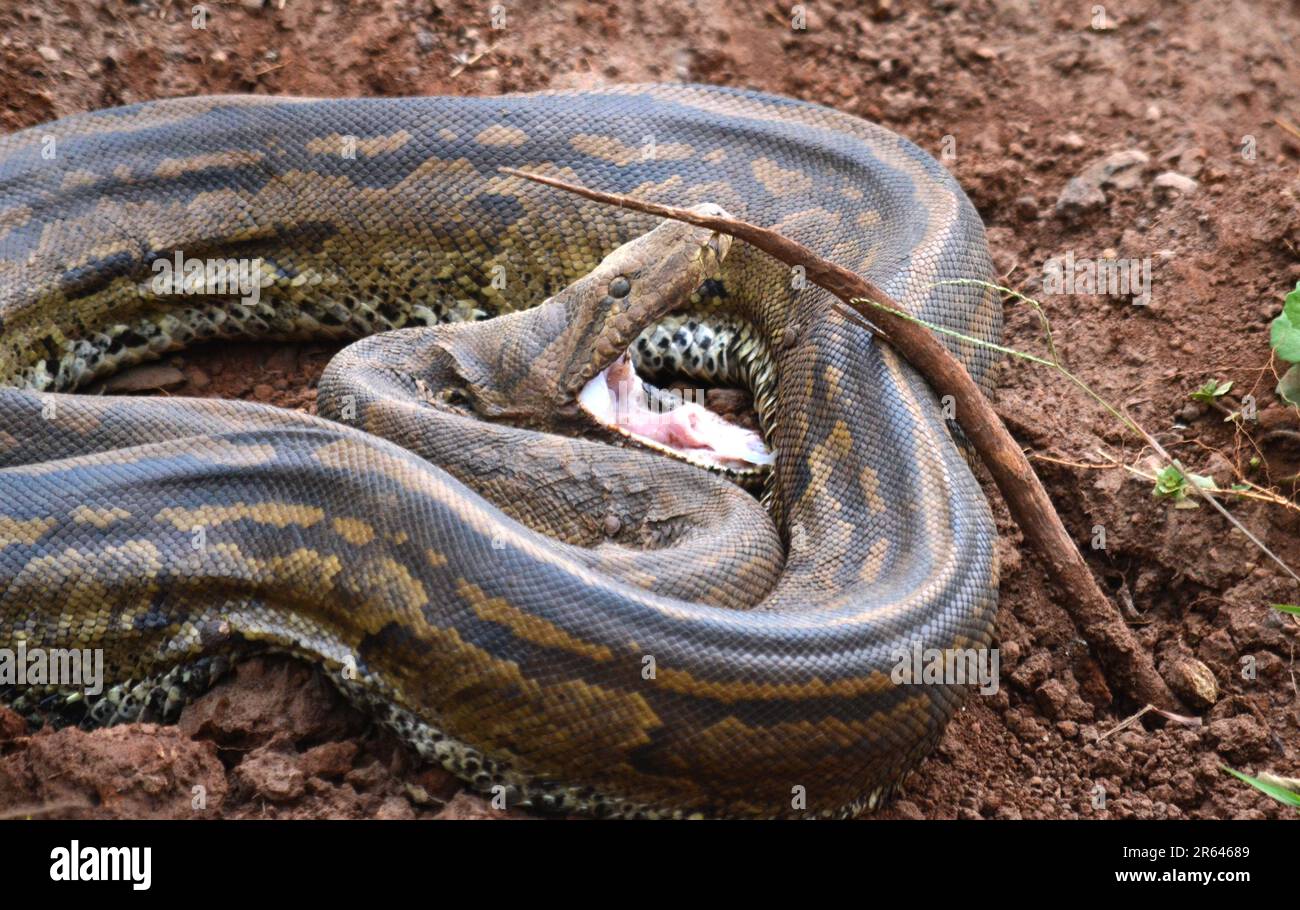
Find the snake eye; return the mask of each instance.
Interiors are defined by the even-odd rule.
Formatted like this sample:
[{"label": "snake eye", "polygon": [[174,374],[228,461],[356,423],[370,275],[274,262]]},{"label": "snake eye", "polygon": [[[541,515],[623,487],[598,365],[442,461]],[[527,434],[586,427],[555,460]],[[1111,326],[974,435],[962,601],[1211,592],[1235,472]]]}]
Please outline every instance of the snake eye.
[{"label": "snake eye", "polygon": [[630,283],[626,277],[620,276],[614,279],[610,284],[609,289],[609,295],[616,298],[622,298],[627,296],[630,291]]}]

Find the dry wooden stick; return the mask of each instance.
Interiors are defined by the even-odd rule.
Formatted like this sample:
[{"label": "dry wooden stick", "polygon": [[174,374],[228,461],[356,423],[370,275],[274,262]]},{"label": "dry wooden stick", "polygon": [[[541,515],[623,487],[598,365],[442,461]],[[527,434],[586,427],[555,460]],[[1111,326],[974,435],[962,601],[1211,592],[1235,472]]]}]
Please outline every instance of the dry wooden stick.
[{"label": "dry wooden stick", "polygon": [[[1046,563],[1049,572],[1065,593],[1065,607],[1082,635],[1094,648],[1113,683],[1135,700],[1168,710],[1185,711],[1155,668],[1150,655],[1139,644],[1116,607],[1102,593],[1025,456],[969,374],[927,328],[896,314],[904,309],[872,283],[820,257],[802,245],[775,232],[737,219],[699,214],[692,211],[592,189],[543,175],[502,167],[503,172],[577,194],[591,200],[685,222],[732,235],[792,266],[803,266],[808,279],[838,297],[855,312],[869,319],[878,331],[912,366],[922,373],[939,396],[953,395],[963,430],[989,470],[1018,525]],[[868,314],[857,300],[874,303]]]}]

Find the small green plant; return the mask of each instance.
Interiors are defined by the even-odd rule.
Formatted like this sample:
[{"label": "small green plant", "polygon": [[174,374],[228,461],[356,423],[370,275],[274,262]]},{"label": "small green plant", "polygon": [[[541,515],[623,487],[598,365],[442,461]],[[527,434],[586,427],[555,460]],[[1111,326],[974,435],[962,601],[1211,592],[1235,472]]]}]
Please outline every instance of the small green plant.
[{"label": "small green plant", "polygon": [[1295,788],[1300,782],[1289,778],[1283,778],[1270,774],[1263,774],[1259,777],[1253,777],[1226,766],[1221,766],[1223,770],[1252,786],[1279,802],[1285,805],[1300,809],[1300,793]]},{"label": "small green plant", "polygon": [[1271,347],[1279,358],[1291,365],[1277,386],[1277,394],[1292,405],[1300,406],[1300,281],[1294,289],[1286,295],[1282,312],[1271,324]]},{"label": "small green plant", "polygon": [[1300,616],[1300,605],[1286,604],[1271,604],[1272,608],[1290,614]]},{"label": "small green plant", "polygon": [[1172,499],[1175,508],[1184,509],[1199,508],[1199,503],[1188,495],[1190,491],[1189,483],[1204,489],[1216,489],[1213,478],[1189,472],[1185,473],[1174,465],[1168,465],[1156,474],[1153,496]]},{"label": "small green plant", "polygon": [[1189,397],[1196,401],[1208,404],[1213,404],[1230,391],[1233,385],[1233,381],[1220,382],[1216,379],[1210,379],[1199,389],[1191,393]]}]

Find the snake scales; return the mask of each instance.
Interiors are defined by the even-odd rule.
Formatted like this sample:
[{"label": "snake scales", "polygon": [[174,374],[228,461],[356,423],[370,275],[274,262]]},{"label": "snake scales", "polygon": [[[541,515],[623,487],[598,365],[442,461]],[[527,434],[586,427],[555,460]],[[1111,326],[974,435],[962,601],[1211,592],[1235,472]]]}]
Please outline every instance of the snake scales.
[{"label": "snake scales", "polygon": [[[934,282],[991,273],[981,220],[949,174],[909,141],[849,115],[787,99],[707,86],[634,86],[587,92],[476,98],[321,100],[221,97],[160,101],[72,117],[0,139],[0,381],[0,539],[0,646],[103,648],[109,690],[94,703],[57,689],[5,693],[25,713],[100,723],[151,715],[168,718],[240,653],[262,646],[321,663],[342,688],[471,785],[541,809],[628,815],[835,815],[875,806],[937,741],[963,688],[892,682],[898,649],[984,647],[990,639],[997,591],[991,514],[925,382],[893,353],[830,309],[828,296],[739,242],[719,266],[691,231],[619,251],[637,261],[601,261],[657,223],[498,173],[507,165],[678,205],[710,204],[780,231],[872,280],[922,318],[986,339],[1000,334],[1000,305],[991,293]],[[642,323],[661,297],[690,298],[632,345],[639,370],[749,384],[776,458],[763,507],[729,481],[650,452],[539,432],[577,421],[571,395],[642,328],[609,316],[612,274]],[[340,354],[321,383],[321,418],[238,402],[61,395],[101,374],[201,339],[343,337],[476,320],[468,336],[437,327],[372,336]],[[268,282],[252,306],[227,293],[159,294],[150,288],[157,260],[188,257],[255,260]],[[552,296],[600,331],[552,316],[524,325],[514,315]],[[975,378],[987,382],[991,360],[983,348],[952,342]]]}]

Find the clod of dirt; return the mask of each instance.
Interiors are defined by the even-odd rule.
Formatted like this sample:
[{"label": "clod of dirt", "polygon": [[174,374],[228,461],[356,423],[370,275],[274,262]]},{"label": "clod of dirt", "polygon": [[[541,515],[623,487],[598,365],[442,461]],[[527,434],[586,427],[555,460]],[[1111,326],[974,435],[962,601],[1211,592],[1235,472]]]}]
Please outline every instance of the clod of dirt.
[{"label": "clod of dirt", "polygon": [[1213,721],[1209,724],[1208,733],[1218,752],[1231,761],[1244,763],[1268,758],[1272,752],[1272,745],[1268,730],[1253,717],[1246,714]]},{"label": "clod of dirt", "polygon": [[12,741],[19,749],[0,758],[0,803],[7,817],[111,818],[164,818],[213,816],[219,812],[228,789],[225,774],[215,743],[191,740],[175,727],[141,724],[85,732],[78,729],[43,730],[25,740]]},{"label": "clod of dirt", "polygon": [[368,721],[346,703],[338,692],[317,673],[301,662],[288,660],[270,661],[255,658],[237,665],[228,676],[183,710],[177,726],[185,735],[210,739],[226,748],[255,749],[281,737],[295,743],[317,743],[356,735],[367,727]]},{"label": "clod of dirt", "polygon": [[1083,171],[1068,181],[1057,200],[1056,211],[1063,219],[1072,220],[1087,212],[1104,207],[1107,201],[1104,189],[1110,188],[1122,190],[1132,189],[1140,185],[1142,169],[1149,162],[1149,156],[1137,148],[1115,152],[1089,164]]}]

